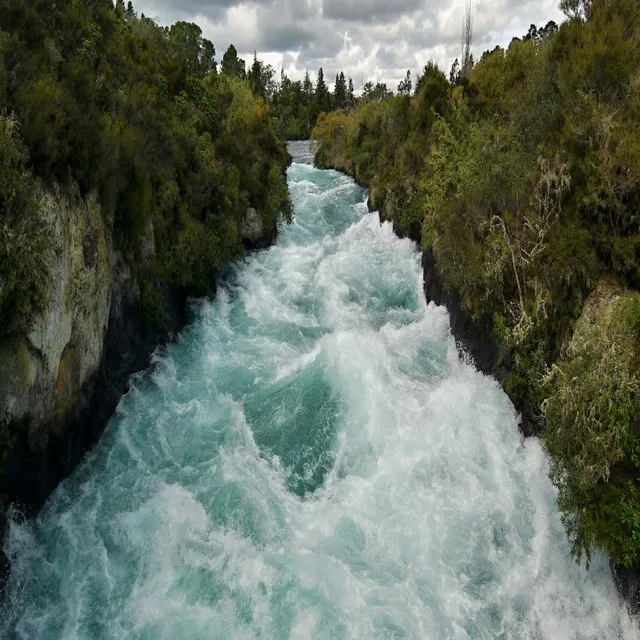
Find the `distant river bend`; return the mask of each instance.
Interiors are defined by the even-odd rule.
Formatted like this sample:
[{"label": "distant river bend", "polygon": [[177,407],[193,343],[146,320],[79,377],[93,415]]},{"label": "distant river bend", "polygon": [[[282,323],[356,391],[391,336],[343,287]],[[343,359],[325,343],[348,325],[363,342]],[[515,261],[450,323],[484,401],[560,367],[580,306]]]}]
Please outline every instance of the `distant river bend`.
[{"label": "distant river bend", "polygon": [[340,173],[317,170],[301,161],[310,157],[306,146],[299,144],[288,176],[297,215],[292,226],[282,228],[277,245],[231,267],[214,302],[193,303],[191,324],[146,373],[136,376],[93,455],[53,494],[37,521],[12,525],[6,548],[13,567],[0,617],[1,638],[280,639],[292,638],[559,639],[637,638],[637,633],[619,601],[605,560],[596,556],[590,575],[572,561],[547,474],[547,461],[538,440],[522,440],[513,407],[498,385],[458,357],[445,309],[424,303],[419,251],[366,211],[364,191]]}]

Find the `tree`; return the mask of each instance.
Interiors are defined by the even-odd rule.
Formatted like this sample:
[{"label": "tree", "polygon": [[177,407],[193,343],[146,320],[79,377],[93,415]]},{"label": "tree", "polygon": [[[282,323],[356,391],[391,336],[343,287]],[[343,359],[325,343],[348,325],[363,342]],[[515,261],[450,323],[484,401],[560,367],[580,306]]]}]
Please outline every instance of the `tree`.
[{"label": "tree", "polygon": [[221,68],[222,73],[230,77],[246,78],[246,74],[245,63],[243,59],[238,58],[237,50],[232,43],[226,51],[222,59]]},{"label": "tree", "polygon": [[324,73],[322,67],[320,67],[318,72],[315,93],[315,102],[319,112],[328,112],[332,110],[331,97],[324,78]]},{"label": "tree", "polygon": [[592,3],[593,0],[560,0],[560,8],[567,17],[570,18],[588,19]]},{"label": "tree", "polygon": [[247,74],[247,78],[254,95],[258,96],[262,96],[261,77],[261,62],[257,58],[257,53],[254,49],[254,58],[253,63],[250,69]]},{"label": "tree", "polygon": [[348,108],[353,108],[355,105],[355,97],[354,86],[352,78],[349,78],[348,84],[347,103]]},{"label": "tree", "polygon": [[127,19],[131,19],[135,18],[135,13],[133,5],[131,1],[131,0],[128,1],[126,12],[126,17]]},{"label": "tree", "polygon": [[203,39],[201,48],[199,64],[199,71],[206,74],[206,73],[210,72],[217,73],[217,65],[215,59],[216,52],[213,43],[207,39]]},{"label": "tree", "polygon": [[302,87],[302,95],[304,104],[307,106],[311,103],[314,95],[314,86],[307,69],[305,76]]},{"label": "tree", "polygon": [[558,30],[558,26],[555,21],[551,20],[543,27],[538,30],[538,36],[542,39],[549,38],[555,34],[556,34]]},{"label": "tree", "polygon": [[363,85],[362,97],[365,102],[381,101],[390,96],[393,95],[385,83],[381,83],[379,82],[374,85],[370,80]]},{"label": "tree", "polygon": [[410,96],[413,88],[413,84],[410,70],[407,70],[406,77],[399,83],[398,88],[398,95]]},{"label": "tree", "polygon": [[335,108],[343,109],[347,107],[348,102],[347,87],[346,80],[343,72],[342,71],[338,74],[336,74],[336,79],[334,91],[334,104]]},{"label": "tree", "polygon": [[462,51],[460,75],[463,77],[469,77],[473,65],[473,61],[471,52],[471,48],[473,39],[473,17],[471,0],[469,0],[466,6],[462,30]]},{"label": "tree", "polygon": [[202,42],[203,42],[201,29],[196,24],[180,21],[172,25],[169,31],[169,39],[171,51],[173,56],[188,73],[196,73],[200,71],[200,61]]},{"label": "tree", "polygon": [[257,58],[257,54],[254,50],[254,61],[247,75],[250,86],[255,96],[267,100],[271,97],[274,87],[273,79],[275,72],[271,65],[265,65],[262,61]]}]

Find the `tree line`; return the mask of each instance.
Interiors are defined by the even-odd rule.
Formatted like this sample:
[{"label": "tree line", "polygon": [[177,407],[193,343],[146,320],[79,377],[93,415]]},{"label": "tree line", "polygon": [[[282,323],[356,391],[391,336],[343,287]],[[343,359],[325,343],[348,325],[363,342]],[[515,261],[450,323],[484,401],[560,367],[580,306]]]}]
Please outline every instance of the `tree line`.
[{"label": "tree line", "polygon": [[[42,222],[43,195],[59,188],[83,196],[95,192],[115,247],[127,257],[142,292],[143,313],[151,324],[163,324],[168,288],[199,296],[213,290],[215,273],[223,262],[242,253],[241,224],[249,206],[260,212],[266,234],[275,234],[277,219],[292,217],[285,172],[291,160],[283,140],[278,136],[263,100],[255,97],[258,81],[252,69],[246,78],[239,78],[241,63],[228,52],[218,69],[214,46],[194,23],[179,22],[165,28],[135,11],[131,2],[104,0],[71,0],[55,3],[46,0],[5,0],[0,5],[0,340],[27,330],[46,293],[48,275],[45,262],[48,232]],[[154,231],[155,259],[143,260],[142,243],[150,228]]]}]

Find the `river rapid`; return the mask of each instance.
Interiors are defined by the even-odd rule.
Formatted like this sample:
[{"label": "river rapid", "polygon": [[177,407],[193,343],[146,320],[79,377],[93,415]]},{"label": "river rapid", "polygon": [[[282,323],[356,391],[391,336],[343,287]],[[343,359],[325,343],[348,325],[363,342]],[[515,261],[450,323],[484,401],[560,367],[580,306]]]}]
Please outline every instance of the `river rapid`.
[{"label": "river rapid", "polygon": [[230,267],[214,301],[192,302],[190,325],[167,350],[156,355],[151,369],[135,377],[96,449],[73,475],[56,490],[35,522],[12,522],[6,546],[12,570],[0,616],[0,637],[38,639],[375,639],[571,639],[638,638],[638,631],[617,596],[605,558],[595,556],[590,573],[573,562],[548,477],[548,462],[539,441],[521,437],[514,408],[495,381],[477,372],[456,350],[446,309],[424,302],[419,249],[409,240],[396,238],[390,225],[367,213],[364,190],[339,173],[312,168],[306,146],[297,143],[288,177],[297,217],[292,225],[282,227],[277,244]]}]

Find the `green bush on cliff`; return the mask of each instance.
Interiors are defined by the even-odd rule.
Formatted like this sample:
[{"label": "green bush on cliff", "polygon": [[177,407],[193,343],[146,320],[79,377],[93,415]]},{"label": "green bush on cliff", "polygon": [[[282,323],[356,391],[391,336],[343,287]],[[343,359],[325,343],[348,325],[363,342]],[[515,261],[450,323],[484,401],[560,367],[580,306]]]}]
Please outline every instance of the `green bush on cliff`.
[{"label": "green bush on cliff", "polygon": [[640,293],[622,292],[603,284],[594,293],[576,327],[565,358],[552,368],[546,379],[548,396],[542,405],[547,426],[546,441],[555,464],[553,477],[560,490],[559,503],[578,558],[585,551],[588,557],[592,547],[604,548],[615,561],[628,566],[635,561],[640,541],[640,505],[635,484],[640,476],[640,438],[636,428],[640,413],[640,342]]}]

